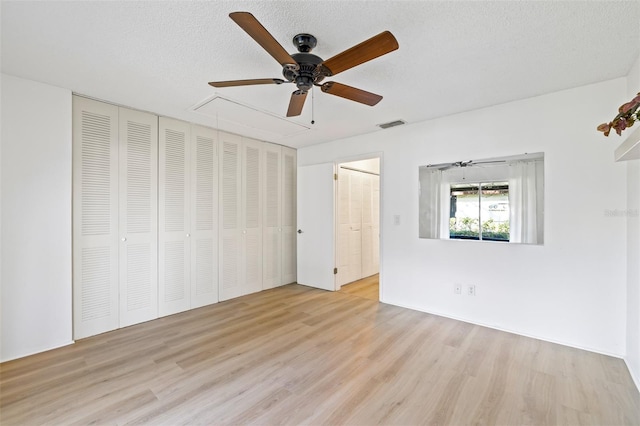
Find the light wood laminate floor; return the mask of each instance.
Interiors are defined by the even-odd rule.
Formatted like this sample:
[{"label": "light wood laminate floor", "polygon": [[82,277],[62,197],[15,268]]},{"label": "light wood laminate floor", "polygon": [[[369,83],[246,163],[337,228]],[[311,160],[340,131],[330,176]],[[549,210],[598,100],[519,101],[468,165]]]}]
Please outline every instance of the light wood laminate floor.
[{"label": "light wood laminate floor", "polygon": [[560,424],[603,425],[640,424],[640,397],[622,360],[397,307],[339,292],[328,292],[297,285],[288,285],[78,341],[73,345],[18,360],[0,364],[0,424],[5,425],[70,424],[298,424],[328,425],[420,424],[551,425]]}]

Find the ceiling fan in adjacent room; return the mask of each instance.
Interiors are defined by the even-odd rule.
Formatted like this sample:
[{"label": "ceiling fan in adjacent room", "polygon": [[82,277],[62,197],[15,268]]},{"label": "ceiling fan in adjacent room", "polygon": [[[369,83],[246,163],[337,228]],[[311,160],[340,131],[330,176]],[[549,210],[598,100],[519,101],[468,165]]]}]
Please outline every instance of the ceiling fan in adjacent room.
[{"label": "ceiling fan in adjacent room", "polygon": [[437,169],[444,170],[455,168],[461,168],[472,167],[477,166],[482,167],[482,165],[487,164],[505,163],[507,160],[500,160],[478,161],[469,160],[467,161],[459,161],[451,163],[430,164],[426,167]]},{"label": "ceiling fan in adjacent room", "polygon": [[292,93],[286,117],[300,116],[308,92],[315,86],[321,87],[322,92],[337,96],[371,106],[375,105],[381,100],[382,96],[340,83],[331,81],[321,83],[325,77],[330,77],[349,69],[398,49],[399,45],[395,38],[389,31],[385,31],[326,60],[310,53],[317,43],[316,38],[312,35],[304,33],[296,35],[292,41],[299,51],[290,55],[260,23],[250,12],[234,12],[229,15],[232,19],[273,57],[281,64],[284,79],[272,78],[210,82],[209,85],[218,88],[238,86],[269,84],[295,83],[297,89]]}]

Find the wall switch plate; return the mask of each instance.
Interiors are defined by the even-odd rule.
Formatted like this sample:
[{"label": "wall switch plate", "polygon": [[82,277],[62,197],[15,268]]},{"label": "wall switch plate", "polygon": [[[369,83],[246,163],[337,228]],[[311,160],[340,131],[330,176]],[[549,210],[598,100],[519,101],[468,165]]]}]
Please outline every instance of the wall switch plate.
[{"label": "wall switch plate", "polygon": [[394,215],[394,225],[400,225],[400,215]]},{"label": "wall switch plate", "polygon": [[467,294],[470,296],[475,296],[476,294],[476,292],[475,285],[469,285],[467,288]]},{"label": "wall switch plate", "polygon": [[462,291],[462,286],[463,285],[455,283],[457,284],[454,284],[454,294],[459,295],[461,295]]}]

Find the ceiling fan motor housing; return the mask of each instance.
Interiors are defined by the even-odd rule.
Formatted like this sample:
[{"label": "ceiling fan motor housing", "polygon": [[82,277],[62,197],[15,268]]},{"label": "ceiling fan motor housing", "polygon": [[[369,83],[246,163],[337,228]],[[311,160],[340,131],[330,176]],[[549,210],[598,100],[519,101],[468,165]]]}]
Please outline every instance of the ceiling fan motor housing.
[{"label": "ceiling fan motor housing", "polygon": [[306,92],[312,88],[314,84],[319,83],[325,76],[322,65],[323,59],[309,52],[315,47],[317,42],[315,37],[309,34],[298,34],[293,39],[294,45],[298,48],[299,52],[291,55],[298,65],[297,67],[283,66],[283,75],[288,81],[295,82],[299,90]]}]

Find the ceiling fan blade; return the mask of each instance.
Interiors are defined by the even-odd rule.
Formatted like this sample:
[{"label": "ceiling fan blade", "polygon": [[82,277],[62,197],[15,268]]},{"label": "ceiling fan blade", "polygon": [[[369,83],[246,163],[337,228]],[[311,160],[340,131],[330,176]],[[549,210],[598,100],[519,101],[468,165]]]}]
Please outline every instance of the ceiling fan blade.
[{"label": "ceiling fan blade", "polygon": [[386,54],[399,48],[397,41],[391,32],[385,31],[369,39],[338,54],[323,62],[323,65],[330,71],[330,75],[335,75],[341,72]]},{"label": "ceiling fan blade", "polygon": [[422,166],[432,169],[447,167],[451,165],[451,163],[440,163],[436,164],[427,164],[426,166]]},{"label": "ceiling fan blade", "polygon": [[376,105],[383,97],[379,95],[369,92],[336,82],[327,82],[321,85],[321,89],[323,92],[361,103],[371,106]]},{"label": "ceiling fan blade", "polygon": [[208,84],[214,87],[220,88],[225,87],[243,86],[250,85],[273,84],[283,84],[285,81],[281,79],[271,78],[264,79],[258,79],[236,80],[227,81],[209,82]]},{"label": "ceiling fan blade", "polygon": [[251,13],[247,12],[234,12],[229,14],[230,18],[233,20],[272,56],[283,66],[287,64],[296,65],[296,62],[289,54]]},{"label": "ceiling fan blade", "polygon": [[292,93],[286,117],[298,116],[301,114],[303,106],[307,96],[307,92],[303,92],[299,90],[297,90]]},{"label": "ceiling fan blade", "polygon": [[499,163],[504,163],[507,161],[505,160],[493,160],[491,161],[477,161],[479,162],[473,161],[469,161],[470,165],[486,164]]}]

